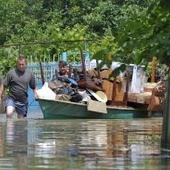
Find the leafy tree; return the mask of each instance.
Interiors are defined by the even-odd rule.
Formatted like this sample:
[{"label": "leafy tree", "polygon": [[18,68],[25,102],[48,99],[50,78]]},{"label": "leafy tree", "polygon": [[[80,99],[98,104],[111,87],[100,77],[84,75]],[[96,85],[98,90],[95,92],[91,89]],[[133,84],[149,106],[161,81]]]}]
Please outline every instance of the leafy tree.
[{"label": "leafy tree", "polygon": [[140,63],[142,60],[151,61],[152,57],[155,56],[158,58],[160,63],[166,63],[168,66],[170,63],[170,48],[169,35],[168,31],[170,27],[169,16],[170,15],[169,8],[161,5],[160,1],[155,2],[155,1],[150,4],[150,6],[145,8],[140,11],[140,8],[134,8],[134,6],[129,6],[128,10],[129,12],[129,16],[122,21],[122,27],[119,32],[119,36],[118,39],[120,48],[119,51],[125,61],[136,61],[136,63]]},{"label": "leafy tree", "polygon": [[[44,0],[9,0],[8,2],[1,0],[0,1],[1,21],[0,34],[3,35],[0,40],[1,44],[17,44],[15,47],[13,46],[9,48],[8,56],[11,55],[15,56],[20,53],[23,53],[27,55],[39,55],[38,60],[40,60],[41,56],[48,53],[51,57],[57,53],[57,54],[63,50],[77,50],[79,46],[84,46],[84,40],[93,40],[88,42],[88,50],[92,56],[99,51],[98,46],[103,50],[111,50],[109,53],[113,54],[115,60],[127,59],[124,57],[117,55],[117,48],[120,47],[120,52],[127,54],[131,62],[131,51],[127,52],[120,43],[118,47],[115,37],[121,33],[122,39],[123,40],[125,36],[125,43],[127,37],[125,33],[127,32],[127,26],[131,19],[136,19],[135,14],[134,10],[138,16],[145,16],[147,7],[147,1],[143,2],[139,0],[135,1],[134,0],[114,1],[109,0],[103,1],[102,0],[96,1],[91,0],[87,1],[83,0],[63,0],[55,1],[49,0],[48,2]],[[133,52],[139,53],[142,49],[141,45],[141,49],[137,48]],[[77,41],[77,43],[68,43],[69,40],[73,41]],[[2,53],[1,53],[4,57],[8,53]],[[106,55],[105,61],[107,62],[108,56]],[[108,47],[108,42],[112,48]],[[129,24],[129,30],[132,25]],[[134,37],[130,35],[129,39]]]},{"label": "leafy tree", "polygon": [[1,24],[0,31],[0,44],[3,44],[10,39],[12,34],[16,34],[20,31],[20,27],[24,21],[25,19],[23,18],[24,14],[23,16],[25,5],[24,3],[20,3],[20,1],[18,0],[10,0],[8,1],[0,0],[0,26]]}]

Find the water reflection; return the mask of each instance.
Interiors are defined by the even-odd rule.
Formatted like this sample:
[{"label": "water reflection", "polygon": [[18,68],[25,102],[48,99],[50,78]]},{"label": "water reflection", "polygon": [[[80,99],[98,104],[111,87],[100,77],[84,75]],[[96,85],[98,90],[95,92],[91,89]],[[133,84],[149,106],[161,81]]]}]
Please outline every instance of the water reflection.
[{"label": "water reflection", "polygon": [[10,145],[11,144],[13,144],[14,140],[14,124],[12,119],[8,119],[10,120],[7,120],[6,125],[6,143]]},{"label": "water reflection", "polygon": [[4,142],[3,131],[3,127],[0,126],[0,157],[3,157],[4,153],[4,148],[3,145],[4,147]]},{"label": "water reflection", "polygon": [[60,169],[64,170],[81,169],[150,169],[157,169],[166,168],[169,164],[169,156],[161,154],[160,142],[162,121],[161,117],[156,119],[112,120],[36,120],[30,119],[24,120],[10,120],[0,124],[0,169]]}]

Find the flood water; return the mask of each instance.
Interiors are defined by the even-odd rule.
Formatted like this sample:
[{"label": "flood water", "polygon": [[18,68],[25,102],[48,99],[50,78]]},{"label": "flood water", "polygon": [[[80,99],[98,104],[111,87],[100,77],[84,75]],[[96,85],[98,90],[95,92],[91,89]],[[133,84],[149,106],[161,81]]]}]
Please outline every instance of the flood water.
[{"label": "flood water", "polygon": [[62,170],[107,170],[111,169],[116,170],[166,170],[170,164],[170,156],[162,154],[160,144],[161,140],[162,118],[139,119],[121,120],[52,120],[34,119],[30,118],[21,120],[14,119],[10,120],[5,120],[1,117],[0,122],[0,170],[24,170],[28,169],[33,170],[51,169]]}]

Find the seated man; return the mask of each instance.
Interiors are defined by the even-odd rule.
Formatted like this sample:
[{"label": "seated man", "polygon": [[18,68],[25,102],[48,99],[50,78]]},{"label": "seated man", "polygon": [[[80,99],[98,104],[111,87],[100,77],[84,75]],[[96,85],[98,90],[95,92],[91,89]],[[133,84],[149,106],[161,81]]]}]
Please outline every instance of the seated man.
[{"label": "seated man", "polygon": [[[82,99],[81,95],[77,93],[77,88],[78,86],[76,81],[69,76],[71,76],[70,73],[72,71],[70,71],[68,66],[66,62],[64,61],[59,61],[58,69],[55,70],[55,75],[53,77],[52,81],[49,82],[49,88],[51,89],[58,95],[64,95],[64,98],[71,101],[76,102],[78,102],[82,100]],[[59,97],[62,98],[61,96]],[[67,94],[67,98],[66,96]]]},{"label": "seated man", "polygon": [[61,79],[61,80],[69,77],[69,69],[67,63],[68,62],[63,61],[59,61],[58,67],[59,68],[55,70],[55,75],[53,77],[52,81],[57,79]]}]

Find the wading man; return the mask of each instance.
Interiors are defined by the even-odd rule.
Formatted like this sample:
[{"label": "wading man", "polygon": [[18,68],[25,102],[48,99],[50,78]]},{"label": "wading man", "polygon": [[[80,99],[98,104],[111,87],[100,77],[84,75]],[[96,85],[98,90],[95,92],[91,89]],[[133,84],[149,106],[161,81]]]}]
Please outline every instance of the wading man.
[{"label": "wading man", "polygon": [[16,111],[18,119],[19,118],[23,118],[27,116],[28,102],[28,90],[29,86],[34,92],[34,96],[36,97],[36,91],[37,89],[35,77],[31,71],[27,70],[27,62],[25,57],[21,56],[17,59],[16,67],[8,72],[6,78],[5,78],[1,87],[0,98],[2,101],[2,95],[5,89],[6,88],[10,89],[9,90],[6,102],[6,114],[7,118],[12,118],[14,111]]}]

